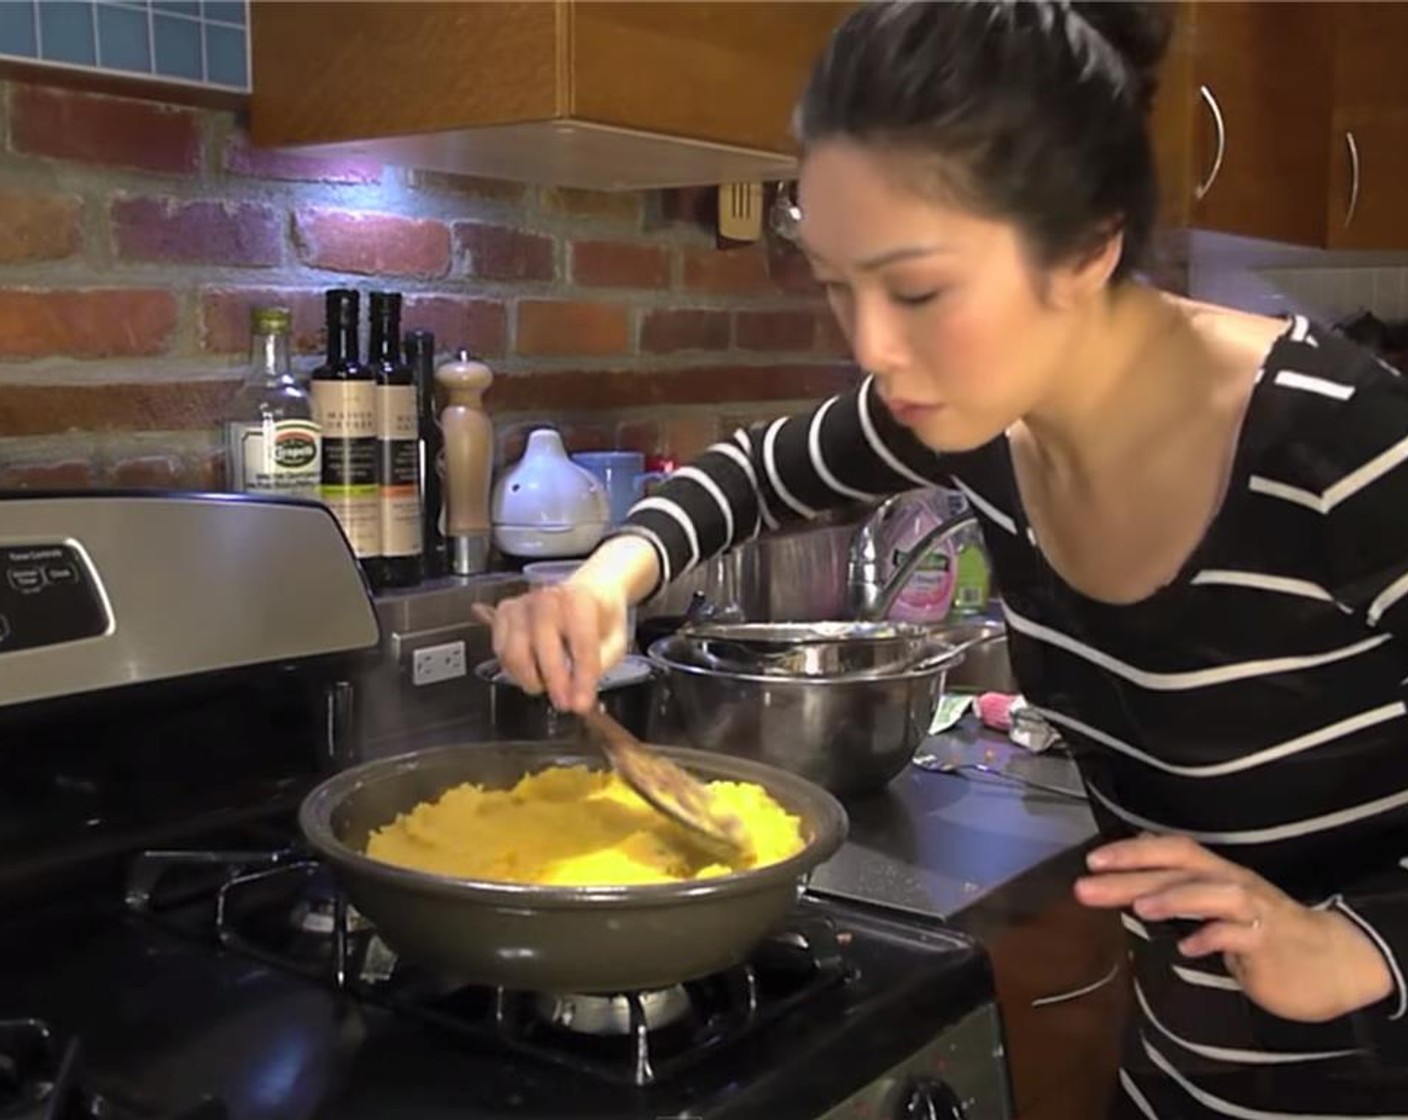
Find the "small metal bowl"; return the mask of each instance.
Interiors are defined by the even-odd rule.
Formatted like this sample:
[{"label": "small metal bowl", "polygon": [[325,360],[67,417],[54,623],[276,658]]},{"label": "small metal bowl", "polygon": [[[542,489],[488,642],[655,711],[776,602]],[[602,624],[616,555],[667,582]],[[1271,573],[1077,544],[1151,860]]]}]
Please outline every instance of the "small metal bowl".
[{"label": "small metal bowl", "polygon": [[705,623],[686,626],[675,633],[674,655],[701,669],[750,675],[815,679],[858,676],[882,676],[910,670],[948,651],[953,643],[941,629],[906,623],[848,621],[807,623]]}]

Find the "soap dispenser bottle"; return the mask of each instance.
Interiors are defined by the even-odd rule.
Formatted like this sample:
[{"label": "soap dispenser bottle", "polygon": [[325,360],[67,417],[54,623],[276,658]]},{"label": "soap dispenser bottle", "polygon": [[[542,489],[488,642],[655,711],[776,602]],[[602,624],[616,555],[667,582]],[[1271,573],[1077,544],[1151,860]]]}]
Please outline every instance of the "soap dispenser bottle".
[{"label": "soap dispenser bottle", "polygon": [[486,571],[491,534],[489,508],[494,448],[493,425],[484,408],[483,395],[493,382],[493,370],[461,348],[452,359],[438,366],[435,377],[445,403],[441,418],[444,452],[445,532],[450,544],[452,573],[463,576]]}]

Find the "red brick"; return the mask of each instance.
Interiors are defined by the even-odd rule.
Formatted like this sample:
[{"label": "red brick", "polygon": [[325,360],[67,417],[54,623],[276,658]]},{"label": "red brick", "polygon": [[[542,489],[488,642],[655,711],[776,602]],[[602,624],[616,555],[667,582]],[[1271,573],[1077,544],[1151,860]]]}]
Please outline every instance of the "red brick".
[{"label": "red brick", "polygon": [[282,258],[282,240],[278,212],[264,204],[205,201],[184,202],[167,198],[118,198],[109,207],[117,255],[127,259],[158,262],[201,263],[253,267],[278,265]]},{"label": "red brick", "polygon": [[93,486],[94,474],[91,463],[81,460],[66,460],[61,462],[18,464],[0,467],[0,489],[29,489],[44,490],[67,489],[85,489]]},{"label": "red brick", "polygon": [[736,313],[736,344],[740,349],[766,351],[807,351],[812,349],[816,332],[817,313],[810,309],[787,309],[783,310],[741,310]]},{"label": "red brick", "polygon": [[697,410],[665,418],[662,422],[659,453],[667,454],[680,461],[693,460],[718,439],[718,416],[711,411]]},{"label": "red brick", "polygon": [[634,191],[607,192],[572,188],[545,187],[539,195],[541,209],[546,213],[573,218],[605,218],[635,224],[640,221],[642,194]]},{"label": "red brick", "polygon": [[299,353],[317,353],[323,349],[325,330],[325,303],[322,291],[310,289],[244,288],[213,288],[202,291],[200,301],[201,327],[201,349],[214,353],[246,353],[250,345],[250,311],[253,306],[287,306],[293,313],[293,349]]},{"label": "red brick", "polygon": [[683,284],[689,290],[732,294],[752,294],[775,291],[775,287],[768,273],[767,259],[762,249],[757,244],[741,248],[722,250],[706,247],[688,247],[683,250]]},{"label": "red brick", "polygon": [[94,95],[44,86],[18,85],[11,88],[10,143],[16,152],[171,174],[193,174],[200,169],[201,154],[200,118],[196,112],[150,101]]},{"label": "red brick", "polygon": [[741,428],[746,429],[760,422],[771,422],[781,413],[778,406],[765,406],[748,411],[726,412],[719,415],[718,430],[722,438],[730,437]]},{"label": "red brick", "polygon": [[815,347],[819,353],[826,356],[843,358],[851,356],[851,348],[834,314],[829,308],[824,308],[817,313]]},{"label": "red brick", "polygon": [[624,353],[629,347],[630,335],[627,309],[619,304],[564,300],[521,300],[517,307],[517,352],[526,355],[604,355]]},{"label": "red brick", "polygon": [[585,451],[610,450],[614,448],[614,429],[610,424],[575,421],[558,425],[564,445],[570,453]]},{"label": "red brick", "polygon": [[407,172],[407,186],[416,191],[453,195],[498,202],[515,202],[523,199],[527,191],[526,184],[514,181],[488,178],[429,169],[412,169]]},{"label": "red brick", "polygon": [[459,296],[412,295],[407,297],[403,321],[405,329],[426,329],[434,332],[437,350],[444,354],[463,346],[477,356],[496,357],[504,354],[507,344],[507,309],[501,301]]},{"label": "red brick", "polygon": [[572,279],[578,285],[658,289],[668,287],[670,280],[670,253],[662,246],[640,245],[609,241],[578,241],[572,245]]},{"label": "red brick", "polygon": [[616,428],[616,444],[620,449],[636,451],[646,455],[658,454],[662,448],[660,424],[651,417],[620,422]]},{"label": "red brick", "polygon": [[708,186],[694,186],[661,190],[659,196],[661,216],[668,222],[689,225],[704,229],[713,230],[717,223],[717,188]]},{"label": "red brick", "polygon": [[438,221],[402,217],[398,215],[311,208],[297,213],[294,234],[304,264],[333,271],[416,277],[436,277],[446,275],[450,261],[450,240],[448,228]]},{"label": "red brick", "polygon": [[177,321],[177,303],[171,291],[146,289],[39,290],[27,289],[0,289],[0,357],[25,358],[65,355],[87,358],[156,354],[165,351]]},{"label": "red brick", "polygon": [[5,263],[61,259],[72,255],[80,244],[82,203],[78,196],[11,190],[0,190],[0,214],[4,214],[4,221],[0,223],[0,261]]},{"label": "red brick", "polygon": [[686,350],[723,350],[728,348],[730,341],[730,313],[724,310],[700,309],[663,309],[647,311],[641,329],[641,350],[648,353],[668,353]]},{"label": "red brick", "polygon": [[624,449],[635,450],[647,455],[665,455],[680,461],[692,460],[718,440],[720,428],[718,418],[712,410],[689,409],[684,411],[622,422],[617,429],[617,443]]},{"label": "red brick", "polygon": [[[716,363],[678,368],[572,368],[498,377],[487,394],[490,405],[497,413],[541,413],[547,407],[557,414],[642,409],[705,404],[733,410],[750,402],[791,402],[819,400],[857,385],[860,373],[852,363],[836,362],[720,364]],[[4,395],[0,393],[0,411],[5,407]]]},{"label": "red brick", "polygon": [[480,279],[511,281],[550,281],[556,277],[555,246],[552,238],[506,226],[472,222],[456,222],[453,228],[456,250],[469,254],[468,275]]},{"label": "red brick", "polygon": [[182,473],[179,461],[169,456],[150,455],[120,460],[113,465],[109,473],[109,480],[114,487],[144,489],[173,489],[178,486]]},{"label": "red brick", "polygon": [[223,165],[227,172],[240,176],[276,180],[346,184],[380,184],[384,168],[380,163],[368,160],[326,158],[253,146],[245,132],[235,132],[229,136],[224,146]]},{"label": "red brick", "polygon": [[194,457],[183,469],[179,484],[184,489],[207,492],[224,490],[226,481],[226,460],[223,452],[215,451]]},{"label": "red brick", "polygon": [[163,431],[207,429],[217,424],[238,388],[237,379],[179,381],[86,383],[80,384],[28,383],[6,385],[0,393],[0,436],[39,436],[88,431]]},{"label": "red brick", "polygon": [[523,422],[525,423],[495,425],[496,438],[495,463],[501,467],[513,464],[519,460],[524,453],[528,436],[534,429],[544,426],[541,422]]},{"label": "red brick", "polygon": [[774,240],[769,244],[767,261],[768,273],[775,287],[782,292],[801,295],[818,295],[821,290],[806,257],[799,248],[789,242]]}]

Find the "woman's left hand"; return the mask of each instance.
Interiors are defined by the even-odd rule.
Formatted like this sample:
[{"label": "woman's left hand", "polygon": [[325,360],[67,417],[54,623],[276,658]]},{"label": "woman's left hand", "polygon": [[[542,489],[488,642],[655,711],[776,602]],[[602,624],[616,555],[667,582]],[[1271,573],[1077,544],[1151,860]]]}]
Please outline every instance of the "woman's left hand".
[{"label": "woman's left hand", "polygon": [[1367,935],[1341,912],[1304,907],[1265,879],[1184,837],[1146,835],[1101,846],[1088,854],[1087,863],[1094,874],[1076,880],[1076,896],[1086,906],[1132,910],[1138,917],[1151,921],[1189,919],[1206,923],[1179,943],[1180,952],[1192,959],[1218,952],[1248,998],[1267,1011],[1284,1019],[1312,1022],[1327,1021],[1382,1000],[1395,990],[1387,962]]}]

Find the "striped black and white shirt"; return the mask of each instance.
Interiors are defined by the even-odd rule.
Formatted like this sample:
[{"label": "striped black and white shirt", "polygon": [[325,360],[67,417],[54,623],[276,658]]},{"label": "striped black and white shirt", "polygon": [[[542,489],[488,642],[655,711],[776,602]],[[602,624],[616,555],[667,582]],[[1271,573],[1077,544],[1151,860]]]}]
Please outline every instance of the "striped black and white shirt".
[{"label": "striped black and white shirt", "polygon": [[810,412],[734,433],[635,507],[625,528],[655,545],[666,580],[761,532],[842,504],[927,485],[956,486],[978,514],[1004,601],[1014,667],[1023,693],[1063,734],[1081,769],[1101,831],[1111,839],[1145,830],[1182,833],[1263,875],[1305,903],[1336,908],[1372,938],[1389,963],[1396,989],[1383,1003],[1337,1021],[1311,1025],[1278,1020],[1246,1000],[1218,957],[1191,961],[1129,914],[1138,1016],[1122,1076],[1122,1115],[1162,1118],[1408,1117],[1408,641],[1408,381],[1356,345],[1296,318],[1270,349],[1249,402],[1224,503],[1178,576],[1144,601],[1114,607],[1070,588],[1045,561],[1022,508],[1006,436],[968,453],[938,455],[893,420],[868,380]]}]

